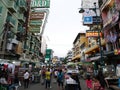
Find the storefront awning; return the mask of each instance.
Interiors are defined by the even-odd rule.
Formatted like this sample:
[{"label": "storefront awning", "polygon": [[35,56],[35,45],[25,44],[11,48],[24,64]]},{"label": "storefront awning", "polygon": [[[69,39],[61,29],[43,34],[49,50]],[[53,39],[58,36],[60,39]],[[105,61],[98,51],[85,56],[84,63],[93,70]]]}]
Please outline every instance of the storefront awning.
[{"label": "storefront awning", "polygon": [[[98,49],[99,49],[99,44],[98,46],[97,44],[89,48],[85,51],[85,54],[90,54],[94,51]],[[102,46],[106,44],[104,38],[103,40],[102,38],[101,43]]]},{"label": "storefront awning", "polygon": [[89,54],[95,50],[99,48],[99,46],[98,45],[94,45],[94,46],[85,51],[85,54]]},{"label": "storefront awning", "polygon": [[77,55],[71,59],[73,60],[71,61],[78,59],[82,58],[81,57],[80,55],[81,54]]},{"label": "storefront awning", "polygon": [[[101,56],[94,56],[96,57],[92,57],[86,60],[88,62],[90,62],[100,60]],[[102,56],[103,59],[107,58],[105,57],[107,56]]]}]

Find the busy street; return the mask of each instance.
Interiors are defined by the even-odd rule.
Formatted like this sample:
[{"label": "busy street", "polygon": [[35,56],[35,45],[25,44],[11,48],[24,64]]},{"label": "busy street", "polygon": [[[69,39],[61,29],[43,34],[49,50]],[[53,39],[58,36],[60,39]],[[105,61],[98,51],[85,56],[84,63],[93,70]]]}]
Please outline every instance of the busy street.
[{"label": "busy street", "polygon": [[120,90],[120,0],[0,0],[0,90]]},{"label": "busy street", "polygon": [[[41,85],[41,83],[37,83],[35,84],[29,84],[31,85],[27,88],[29,89],[24,89],[24,87],[23,86],[19,87],[19,90],[46,90],[45,87],[45,85]],[[53,82],[51,84],[51,88],[48,90],[58,90],[58,88],[57,83]],[[87,90],[87,87],[85,85],[85,81],[84,80],[80,80],[81,84],[81,88],[83,88],[80,90]],[[70,90],[70,89],[69,88],[69,90]]]}]

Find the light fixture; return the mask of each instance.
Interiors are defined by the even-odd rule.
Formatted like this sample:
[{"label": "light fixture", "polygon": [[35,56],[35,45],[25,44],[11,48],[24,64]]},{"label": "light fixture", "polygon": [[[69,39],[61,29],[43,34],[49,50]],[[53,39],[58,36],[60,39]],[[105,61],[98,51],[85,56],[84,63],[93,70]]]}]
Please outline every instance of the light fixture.
[{"label": "light fixture", "polygon": [[79,13],[84,13],[85,11],[82,7],[79,11]]}]

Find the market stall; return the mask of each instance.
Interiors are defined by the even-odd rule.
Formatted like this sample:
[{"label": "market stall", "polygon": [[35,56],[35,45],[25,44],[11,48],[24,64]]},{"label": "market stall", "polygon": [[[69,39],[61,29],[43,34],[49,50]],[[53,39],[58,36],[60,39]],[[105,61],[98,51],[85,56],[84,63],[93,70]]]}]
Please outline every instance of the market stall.
[{"label": "market stall", "polygon": [[[108,88],[115,90],[120,90],[119,86],[118,86],[119,84],[118,79],[119,81],[119,76],[117,75],[120,75],[119,72],[120,74],[120,70],[117,66],[115,71],[115,67],[112,65],[108,65],[104,67],[103,70],[103,71],[105,78],[106,83]],[[116,74],[116,72],[117,72],[117,73]]]}]

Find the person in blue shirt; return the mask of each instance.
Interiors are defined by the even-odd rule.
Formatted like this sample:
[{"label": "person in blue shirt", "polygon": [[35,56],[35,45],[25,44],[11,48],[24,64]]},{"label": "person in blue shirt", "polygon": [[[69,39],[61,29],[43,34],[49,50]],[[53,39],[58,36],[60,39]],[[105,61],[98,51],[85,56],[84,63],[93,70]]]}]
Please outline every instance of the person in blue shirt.
[{"label": "person in blue shirt", "polygon": [[59,89],[60,90],[60,87],[62,87],[62,90],[63,90],[63,87],[64,75],[62,71],[62,69],[60,69],[57,76],[57,80]]}]

